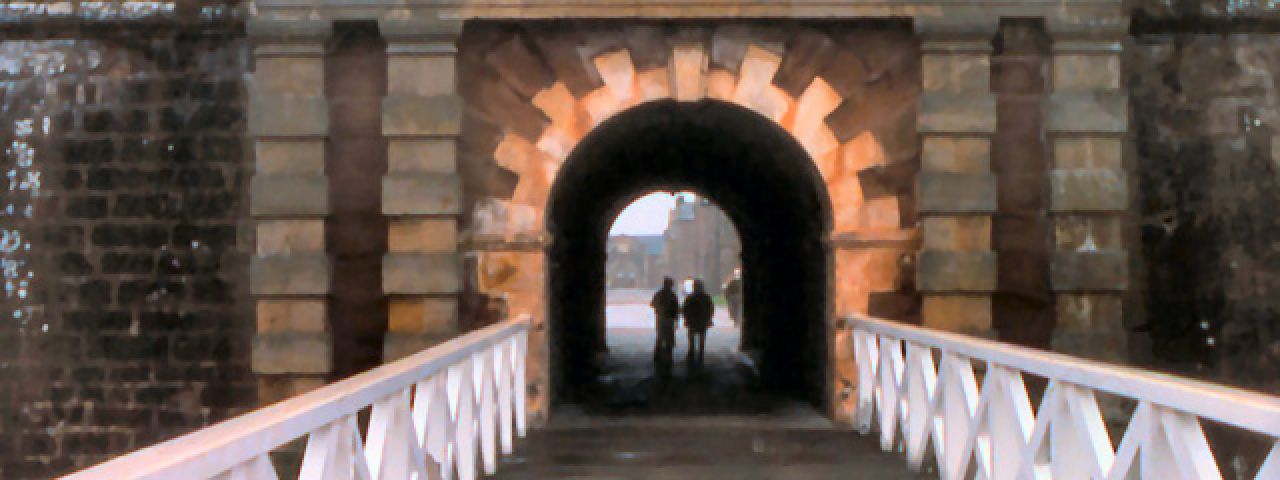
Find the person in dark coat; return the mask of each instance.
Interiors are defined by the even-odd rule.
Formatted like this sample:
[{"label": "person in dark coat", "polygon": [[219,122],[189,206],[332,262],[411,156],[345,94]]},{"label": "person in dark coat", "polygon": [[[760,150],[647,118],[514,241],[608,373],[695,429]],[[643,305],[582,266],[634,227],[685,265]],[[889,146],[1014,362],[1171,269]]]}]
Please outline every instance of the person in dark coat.
[{"label": "person in dark coat", "polygon": [[741,274],[739,269],[735,269],[728,280],[723,287],[723,290],[730,317],[736,327],[740,327],[741,322],[742,300],[742,283]]},{"label": "person in dark coat", "polygon": [[655,342],[654,356],[655,362],[664,360],[669,363],[674,349],[674,338],[677,319],[680,308],[674,289],[674,282],[672,278],[665,276],[662,289],[654,294],[651,303],[654,312],[657,335]]},{"label": "person in dark coat", "polygon": [[689,339],[689,351],[688,358],[690,362],[701,363],[704,357],[707,330],[711,327],[714,307],[710,296],[706,293],[702,280],[695,280],[693,284],[693,291],[685,299],[682,310]]}]

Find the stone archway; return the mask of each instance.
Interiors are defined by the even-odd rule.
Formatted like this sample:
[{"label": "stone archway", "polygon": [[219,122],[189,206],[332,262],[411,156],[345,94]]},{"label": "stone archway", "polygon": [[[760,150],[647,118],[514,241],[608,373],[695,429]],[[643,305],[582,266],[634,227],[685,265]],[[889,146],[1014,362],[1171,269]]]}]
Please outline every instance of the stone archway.
[{"label": "stone archway", "polygon": [[789,135],[767,119],[739,106],[716,100],[685,102],[662,100],[635,106],[599,125],[575,147],[555,180],[546,214],[550,243],[548,252],[549,320],[554,393],[572,397],[575,385],[593,380],[592,355],[604,349],[604,276],[605,238],[618,210],[638,192],[658,187],[694,190],[721,206],[741,233],[744,274],[746,326],[743,333],[759,350],[764,383],[819,404],[824,402],[828,368],[827,319],[831,295],[829,235],[831,212],[827,190],[807,154]]},{"label": "stone archway", "polygon": [[[458,76],[465,109],[457,152],[467,203],[463,234],[464,248],[475,258],[479,290],[503,299],[510,314],[530,313],[541,327],[531,344],[532,410],[544,412],[550,383],[547,284],[548,206],[553,185],[570,156],[586,137],[618,114],[656,102],[681,103],[717,102],[748,110],[786,134],[810,160],[830,205],[830,227],[822,244],[832,246],[833,294],[824,318],[831,323],[840,314],[864,311],[901,319],[918,316],[919,302],[904,256],[916,249],[913,181],[919,166],[919,143],[915,128],[920,66],[917,42],[906,25],[886,23],[631,23],[553,21],[533,23],[470,22],[459,42]],[[821,403],[836,406],[853,377],[840,328],[823,328],[834,368],[824,383],[835,397]]]}]

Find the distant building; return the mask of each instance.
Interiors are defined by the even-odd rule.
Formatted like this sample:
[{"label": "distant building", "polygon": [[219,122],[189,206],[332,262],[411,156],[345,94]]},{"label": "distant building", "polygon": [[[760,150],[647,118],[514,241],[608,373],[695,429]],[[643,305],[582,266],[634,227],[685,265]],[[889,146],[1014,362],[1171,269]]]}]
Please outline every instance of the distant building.
[{"label": "distant building", "polygon": [[703,279],[710,293],[719,293],[723,283],[740,263],[740,246],[737,234],[730,221],[718,207],[701,197],[688,197],[676,196],[676,206],[671,211],[667,230],[662,235],[624,235],[610,236],[607,245],[607,288],[657,288],[664,276],[670,276],[678,281],[690,277]]},{"label": "distant building", "polygon": [[666,266],[667,274],[678,280],[690,277],[703,279],[709,293],[719,293],[724,282],[736,267],[740,266],[740,245],[738,234],[729,218],[714,204],[702,197],[678,195],[664,238],[665,245],[663,259]]},{"label": "distant building", "polygon": [[607,244],[607,274],[606,284],[607,288],[654,288],[659,285],[664,274],[659,265],[663,260],[665,242],[663,235],[621,235],[609,237]]}]

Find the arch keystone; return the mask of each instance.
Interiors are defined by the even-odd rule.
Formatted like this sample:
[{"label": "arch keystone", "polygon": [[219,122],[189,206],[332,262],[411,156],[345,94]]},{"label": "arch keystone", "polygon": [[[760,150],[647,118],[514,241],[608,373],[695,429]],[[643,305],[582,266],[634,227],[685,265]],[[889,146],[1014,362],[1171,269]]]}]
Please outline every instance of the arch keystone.
[{"label": "arch keystone", "polygon": [[669,70],[671,77],[671,87],[674,92],[674,98],[680,101],[695,101],[700,100],[706,96],[707,76],[709,59],[702,44],[681,44],[674,47],[671,56],[671,66]]}]

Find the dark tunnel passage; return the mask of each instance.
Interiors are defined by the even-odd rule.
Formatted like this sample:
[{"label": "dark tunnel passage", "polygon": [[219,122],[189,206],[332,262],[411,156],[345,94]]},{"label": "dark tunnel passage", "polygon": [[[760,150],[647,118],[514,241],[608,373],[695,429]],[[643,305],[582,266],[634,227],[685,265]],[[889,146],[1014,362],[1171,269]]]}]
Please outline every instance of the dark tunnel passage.
[{"label": "dark tunnel passage", "polygon": [[822,406],[829,376],[827,318],[831,302],[831,254],[827,241],[832,215],[825,185],[807,153],[785,130],[755,112],[724,102],[707,100],[699,102],[658,101],[637,106],[601,124],[582,140],[563,165],[551,193],[547,222],[552,241],[549,250],[551,355],[554,393],[557,401],[572,401],[596,373],[593,359],[605,350],[605,290],[606,240],[610,226],[621,209],[640,194],[657,189],[694,191],[720,206],[741,234],[744,302],[743,337],[757,361],[763,387]]}]

